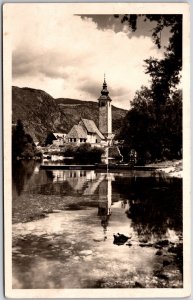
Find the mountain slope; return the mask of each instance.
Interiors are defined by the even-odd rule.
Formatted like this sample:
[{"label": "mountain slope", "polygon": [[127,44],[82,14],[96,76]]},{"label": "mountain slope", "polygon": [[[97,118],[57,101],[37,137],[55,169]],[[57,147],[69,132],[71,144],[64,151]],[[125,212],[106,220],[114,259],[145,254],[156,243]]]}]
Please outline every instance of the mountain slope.
[{"label": "mountain slope", "polygon": [[[75,99],[63,98],[55,99],[45,92],[44,91],[30,88],[21,88],[13,86],[12,89],[12,122],[16,123],[17,119],[21,119],[27,132],[36,140],[42,142],[50,131],[67,133],[75,123],[77,125],[81,117],[93,120],[98,127],[98,103],[90,101],[83,101]],[[120,109],[113,106],[112,108],[113,130],[116,134],[119,131],[121,123],[127,112],[126,110]]]}]

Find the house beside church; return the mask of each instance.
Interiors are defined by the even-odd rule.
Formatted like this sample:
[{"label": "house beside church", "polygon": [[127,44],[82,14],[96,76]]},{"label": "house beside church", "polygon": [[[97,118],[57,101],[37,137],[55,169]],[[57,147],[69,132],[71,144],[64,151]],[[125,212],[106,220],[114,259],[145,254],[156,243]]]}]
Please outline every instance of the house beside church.
[{"label": "house beside church", "polygon": [[53,136],[56,138],[53,140],[53,144],[57,146],[63,146],[66,140],[66,134],[62,133],[53,133]]}]

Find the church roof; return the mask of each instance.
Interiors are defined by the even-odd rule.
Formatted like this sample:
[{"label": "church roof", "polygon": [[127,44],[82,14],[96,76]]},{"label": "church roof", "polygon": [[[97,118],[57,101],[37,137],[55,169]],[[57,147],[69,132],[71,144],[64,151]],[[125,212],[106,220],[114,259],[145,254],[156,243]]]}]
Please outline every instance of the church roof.
[{"label": "church roof", "polygon": [[83,122],[86,129],[88,133],[96,133],[101,139],[105,139],[105,138],[101,132],[100,132],[95,123],[93,120],[86,119],[82,119],[82,123]]},{"label": "church roof", "polygon": [[112,101],[112,99],[107,95],[99,95],[101,96],[97,99],[100,100],[105,100]]},{"label": "church roof", "polygon": [[105,138],[101,132],[99,130],[94,122],[94,121],[87,119],[81,119],[82,123],[83,124],[74,125],[66,136],[66,138],[82,138],[86,139],[87,138],[87,134],[90,133],[97,134],[102,140],[105,139]]},{"label": "church roof", "polygon": [[101,101],[99,100],[103,100],[112,101],[112,100],[109,96],[109,92],[107,86],[107,84],[104,76],[104,81],[103,86],[101,92],[101,94],[98,100]]},{"label": "church roof", "polygon": [[87,133],[85,129],[84,130],[83,126],[79,125],[74,125],[66,136],[66,138],[87,138]]}]

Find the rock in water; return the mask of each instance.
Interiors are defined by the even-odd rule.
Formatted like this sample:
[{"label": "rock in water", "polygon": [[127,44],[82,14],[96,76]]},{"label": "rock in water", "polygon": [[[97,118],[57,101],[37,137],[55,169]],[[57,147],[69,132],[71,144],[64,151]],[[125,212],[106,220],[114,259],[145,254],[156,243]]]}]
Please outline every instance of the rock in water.
[{"label": "rock in water", "polygon": [[92,250],[82,250],[81,252],[80,250],[80,255],[82,255],[87,256],[92,254]]},{"label": "rock in water", "polygon": [[128,237],[123,234],[119,234],[119,233],[116,235],[112,235],[114,236],[114,240],[113,244],[120,245],[122,245],[126,243],[129,238],[130,237]]},{"label": "rock in water", "polygon": [[159,250],[154,254],[160,256],[164,253],[160,250]]},{"label": "rock in water", "polygon": [[148,240],[144,238],[143,240],[143,238],[138,241],[141,243],[147,243],[148,241]]}]

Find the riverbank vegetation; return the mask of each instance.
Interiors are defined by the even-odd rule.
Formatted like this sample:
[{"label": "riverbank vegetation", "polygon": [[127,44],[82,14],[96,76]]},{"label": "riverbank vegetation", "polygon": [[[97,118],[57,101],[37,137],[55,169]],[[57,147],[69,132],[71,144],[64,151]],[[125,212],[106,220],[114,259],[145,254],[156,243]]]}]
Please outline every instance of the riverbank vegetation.
[{"label": "riverbank vegetation", "polygon": [[101,162],[101,157],[104,152],[104,149],[100,147],[95,147],[97,146],[92,147],[90,143],[85,143],[80,145],[73,144],[75,145],[66,144],[66,145],[59,148],[53,148],[52,151],[44,150],[44,155],[48,155],[51,159],[51,155],[54,155],[62,157],[62,155],[64,159],[72,158],[73,159],[75,163],[97,163]]},{"label": "riverbank vegetation", "polygon": [[103,148],[95,147],[97,146],[93,147],[90,145],[92,144],[86,143],[83,144],[78,146],[74,146],[68,145],[63,149],[63,155],[66,157],[74,157],[75,162],[84,163],[98,163],[101,161],[101,157],[104,152],[104,150]]},{"label": "riverbank vegetation", "polygon": [[157,104],[153,99],[151,90],[146,87],[142,87],[140,91],[137,92],[131,104],[131,109],[124,120],[121,132],[119,138],[124,140],[124,146],[127,151],[122,155],[126,156],[130,149],[135,149],[138,155],[138,164],[150,163],[159,160],[163,160],[182,159],[182,92],[178,90],[172,93],[170,97],[166,100],[164,104],[160,104],[158,111]]},{"label": "riverbank vegetation", "polygon": [[163,57],[159,60],[151,57],[145,60],[145,73],[151,77],[150,87],[143,86],[137,91],[131,104],[131,108],[124,119],[121,131],[118,138],[124,140],[124,146],[128,148],[126,154],[131,149],[136,149],[138,156],[138,164],[143,164],[159,160],[174,159],[178,159],[182,158],[182,92],[179,88],[182,66],[182,15],[125,15],[122,19],[122,23],[127,24],[135,32],[138,28],[138,20],[154,22],[155,25],[152,31],[152,38],[155,44],[159,48],[163,47],[161,37],[162,30],[166,29],[170,31],[170,35],[167,47],[164,48]]},{"label": "riverbank vegetation", "polygon": [[12,130],[12,156],[13,160],[22,159],[32,159],[36,158],[37,159],[41,159],[42,155],[43,154],[39,151],[38,151],[31,135],[25,132],[23,124],[21,120],[18,120],[16,125]]}]

